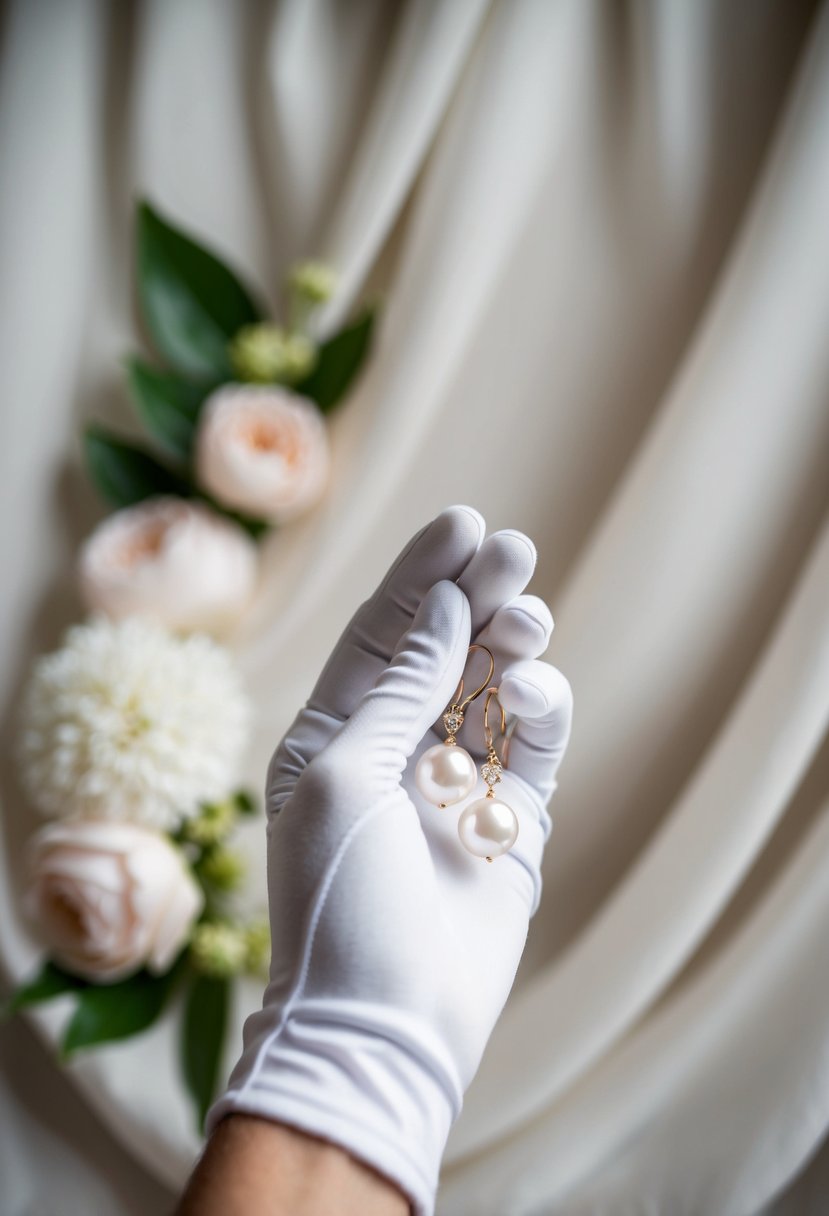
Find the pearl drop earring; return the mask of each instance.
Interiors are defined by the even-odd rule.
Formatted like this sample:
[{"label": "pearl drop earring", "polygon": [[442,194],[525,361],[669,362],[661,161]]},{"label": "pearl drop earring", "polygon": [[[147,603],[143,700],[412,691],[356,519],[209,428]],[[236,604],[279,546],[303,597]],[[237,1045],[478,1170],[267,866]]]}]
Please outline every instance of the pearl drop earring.
[{"label": "pearl drop earring", "polygon": [[[518,835],[519,823],[515,811],[495,795],[493,787],[501,781],[504,765],[495,750],[492,731],[489,722],[489,706],[493,697],[497,699],[497,688],[491,687],[487,691],[484,707],[484,726],[487,755],[481,767],[481,774],[488,787],[486,795],[472,802],[462,811],[458,823],[458,831],[461,842],[469,852],[491,863],[494,857],[508,852],[514,845]],[[507,717],[499,700],[501,734],[505,735]]]},{"label": "pearl drop earring", "polygon": [[494,659],[491,653],[484,645],[472,644],[467,653],[480,649],[488,656],[489,668],[486,680],[462,701],[464,681],[462,676],[457,690],[448,708],[443,715],[443,722],[448,735],[443,743],[434,745],[425,751],[418,761],[415,772],[415,783],[419,791],[426,800],[442,808],[460,801],[471,793],[477,781],[477,774],[475,762],[469,752],[457,744],[456,735],[462,726],[466,707],[485,690],[494,672]]}]

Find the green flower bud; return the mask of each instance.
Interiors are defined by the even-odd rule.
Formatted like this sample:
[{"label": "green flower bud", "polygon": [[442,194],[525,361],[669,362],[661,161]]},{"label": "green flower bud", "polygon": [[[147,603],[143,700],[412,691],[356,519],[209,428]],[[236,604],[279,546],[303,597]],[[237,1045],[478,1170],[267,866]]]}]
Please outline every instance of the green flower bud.
[{"label": "green flower bud", "polygon": [[238,974],[245,968],[247,953],[245,934],[240,928],[227,922],[206,922],[196,926],[190,941],[190,954],[193,965],[200,973],[217,978],[228,978]]},{"label": "green flower bud", "polygon": [[231,798],[220,803],[203,804],[197,817],[186,820],[182,827],[183,839],[203,847],[215,845],[224,840],[235,827],[238,816],[238,812],[235,803]]},{"label": "green flower bud", "polygon": [[316,349],[313,343],[301,333],[292,333],[286,338],[285,355],[285,381],[291,383],[295,383],[304,377],[312,368],[316,360]]},{"label": "green flower bud", "polygon": [[241,380],[260,383],[292,383],[302,378],[312,368],[316,355],[315,346],[304,335],[287,332],[281,327],[269,322],[262,322],[244,326],[235,335],[229,344],[229,355],[235,372]]},{"label": "green flower bud", "polygon": [[239,887],[245,877],[246,869],[245,858],[238,851],[223,847],[212,849],[204,859],[200,867],[202,876],[206,882],[221,891],[231,891]]},{"label": "green flower bud", "polygon": [[289,284],[294,291],[310,303],[315,304],[323,303],[331,297],[337,285],[337,274],[331,266],[321,261],[310,260],[297,263],[290,269]]},{"label": "green flower bud", "polygon": [[270,963],[271,953],[271,941],[269,923],[265,920],[250,923],[245,929],[246,955],[246,969],[254,974],[267,975]]}]

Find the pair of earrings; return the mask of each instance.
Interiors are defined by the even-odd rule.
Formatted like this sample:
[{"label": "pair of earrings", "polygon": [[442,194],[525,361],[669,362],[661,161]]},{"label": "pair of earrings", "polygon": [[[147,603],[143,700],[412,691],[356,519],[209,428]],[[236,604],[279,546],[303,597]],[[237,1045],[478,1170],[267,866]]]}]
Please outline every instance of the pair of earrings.
[{"label": "pair of earrings", "polygon": [[[485,796],[472,802],[462,811],[458,823],[460,841],[469,852],[490,862],[511,849],[518,836],[518,819],[513,809],[495,796],[494,786],[501,781],[504,764],[497,754],[489,721],[490,703],[498,694],[498,688],[489,684],[494,671],[494,658],[486,647],[474,643],[468,651],[481,650],[489,657],[489,670],[485,681],[462,701],[464,678],[442,718],[447,734],[445,741],[430,748],[419,758],[415,773],[415,784],[425,799],[441,808],[458,802],[472,793],[477,782],[477,769],[471,754],[457,743],[456,735],[463,725],[465,708],[485,691],[484,726],[486,757],[480,771],[488,788]],[[506,717],[499,700],[501,734],[505,735]]]}]

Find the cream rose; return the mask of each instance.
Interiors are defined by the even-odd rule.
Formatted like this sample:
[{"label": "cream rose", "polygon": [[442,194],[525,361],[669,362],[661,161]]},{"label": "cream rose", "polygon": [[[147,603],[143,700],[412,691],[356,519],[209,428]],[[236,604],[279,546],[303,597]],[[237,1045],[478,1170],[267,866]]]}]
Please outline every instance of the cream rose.
[{"label": "cream rose", "polygon": [[78,572],[81,593],[87,606],[117,620],[136,613],[173,628],[222,632],[237,618],[251,598],[256,585],[258,556],[255,544],[240,527],[202,504],[170,496],[159,496],[115,512],[96,528],[80,549]]},{"label": "cream rose", "polygon": [[328,478],[330,461],[327,431],[322,414],[313,401],[278,387],[259,385],[227,385],[215,391],[203,405],[196,440],[196,466],[199,482],[223,505],[279,523],[302,513],[320,498]]},{"label": "cream rose", "polygon": [[27,897],[27,908],[40,927],[54,959],[69,971],[96,982],[113,982],[145,966],[156,974],[167,970],[184,944],[204,899],[181,853],[162,834],[132,825],[109,822],[86,821],[51,825],[38,832],[32,841],[31,882]]}]

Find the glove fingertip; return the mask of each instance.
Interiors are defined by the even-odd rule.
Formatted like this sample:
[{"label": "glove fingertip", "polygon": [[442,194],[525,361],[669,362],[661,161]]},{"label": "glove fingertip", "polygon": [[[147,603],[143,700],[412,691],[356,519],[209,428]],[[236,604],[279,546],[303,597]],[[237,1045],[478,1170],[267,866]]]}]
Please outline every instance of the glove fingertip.
[{"label": "glove fingertip", "polygon": [[550,714],[557,711],[569,718],[572,714],[573,693],[569,682],[559,669],[541,660],[518,660],[503,671],[500,689],[502,703],[506,711],[528,720],[546,719]]},{"label": "glove fingertip", "polygon": [[412,625],[412,630],[424,625],[445,636],[454,635],[457,630],[470,615],[469,603],[465,594],[457,584],[444,578],[435,583],[427,592],[417,610]]}]

